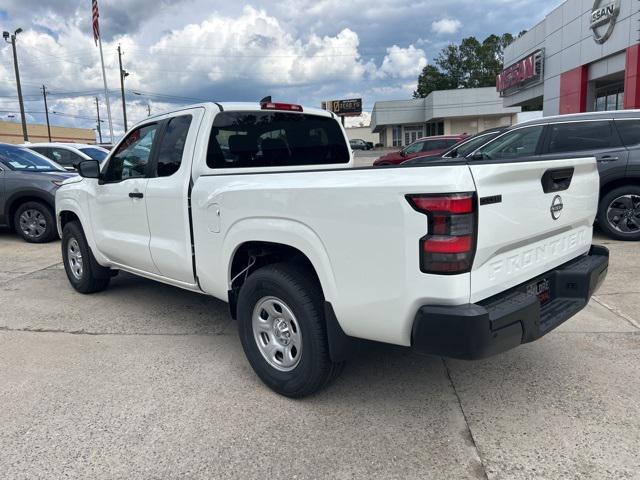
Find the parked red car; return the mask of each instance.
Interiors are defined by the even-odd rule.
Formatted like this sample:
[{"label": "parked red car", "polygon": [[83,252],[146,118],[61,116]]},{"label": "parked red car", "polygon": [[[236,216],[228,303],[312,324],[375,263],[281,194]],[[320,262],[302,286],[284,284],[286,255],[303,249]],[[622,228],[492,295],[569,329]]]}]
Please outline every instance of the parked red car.
[{"label": "parked red car", "polygon": [[392,152],[382,156],[375,161],[373,166],[396,165],[415,157],[429,155],[436,155],[444,152],[452,146],[462,140],[468,137],[468,135],[449,135],[447,136],[435,136],[422,138],[407,146],[403,150],[396,152]]}]

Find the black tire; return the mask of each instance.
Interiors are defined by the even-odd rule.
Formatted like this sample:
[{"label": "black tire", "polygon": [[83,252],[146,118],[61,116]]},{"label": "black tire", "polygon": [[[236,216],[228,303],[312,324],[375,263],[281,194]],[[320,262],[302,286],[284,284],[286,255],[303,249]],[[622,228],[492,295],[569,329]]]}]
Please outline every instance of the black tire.
[{"label": "black tire", "polygon": [[[279,394],[293,398],[301,398],[312,394],[323,388],[341,373],[345,362],[333,362],[330,357],[323,308],[323,298],[320,286],[314,274],[303,267],[290,263],[281,263],[263,267],[250,275],[240,290],[237,309],[240,339],[247,358],[255,372],[266,385]],[[297,365],[289,371],[282,371],[271,365],[261,352],[258,341],[254,335],[253,320],[253,312],[264,298],[275,298],[282,301],[295,317],[301,336],[301,352]]]},{"label": "black tire", "polygon": [[[600,199],[597,218],[599,226],[605,234],[614,239],[626,241],[636,241],[640,240],[640,186],[629,185],[614,189],[606,194]],[[615,215],[616,209],[612,211],[612,215],[608,215],[610,207],[622,207],[617,210],[622,215]],[[631,219],[625,219],[623,215],[631,215]],[[623,204],[619,199],[624,199],[625,195],[629,200],[622,200]]]},{"label": "black tire", "polygon": [[[79,222],[73,221],[66,224],[63,229],[62,240],[62,256],[65,270],[70,283],[76,291],[85,294],[93,293],[101,291],[107,288],[111,278],[111,269],[100,266],[95,259],[88,244],[82,228]],[[72,253],[69,248],[69,244],[73,244],[71,250],[79,251],[81,256],[80,269],[74,271],[74,265],[78,266],[77,256]]]},{"label": "black tire", "polygon": [[35,201],[29,201],[20,205],[15,212],[13,220],[15,231],[26,241],[30,243],[49,243],[57,237],[57,229],[53,212],[50,207],[43,203]]}]

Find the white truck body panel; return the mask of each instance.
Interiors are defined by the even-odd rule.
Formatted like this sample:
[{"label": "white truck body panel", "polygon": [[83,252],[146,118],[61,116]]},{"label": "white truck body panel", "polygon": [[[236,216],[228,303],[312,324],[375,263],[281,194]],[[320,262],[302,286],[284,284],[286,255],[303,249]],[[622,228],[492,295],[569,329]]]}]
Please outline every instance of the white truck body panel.
[{"label": "white truck body panel", "polygon": [[439,166],[430,168],[412,168],[388,170],[364,169],[258,174],[217,175],[200,177],[194,186],[192,197],[193,220],[198,279],[203,290],[219,298],[225,298],[230,287],[230,261],[238,246],[247,241],[266,241],[293,246],[307,255],[318,272],[326,300],[331,302],[345,333],[356,337],[409,345],[411,328],[417,305],[426,303],[457,304],[469,302],[469,274],[446,277],[422,274],[419,269],[419,240],[427,231],[427,217],[413,210],[405,198],[406,194],[425,192],[444,193],[459,190],[474,191],[473,179],[467,167]]}]

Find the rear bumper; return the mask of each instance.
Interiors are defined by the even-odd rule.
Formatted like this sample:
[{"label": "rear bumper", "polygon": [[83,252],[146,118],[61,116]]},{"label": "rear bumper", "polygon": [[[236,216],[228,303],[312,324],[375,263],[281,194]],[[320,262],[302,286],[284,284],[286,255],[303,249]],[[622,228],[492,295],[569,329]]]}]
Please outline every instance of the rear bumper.
[{"label": "rear bumper", "polygon": [[[608,269],[609,250],[601,246],[592,246],[588,254],[550,271],[531,281],[478,303],[458,306],[422,306],[415,317],[412,334],[412,347],[425,353],[470,360],[488,357],[540,338],[583,309],[605,279]],[[542,279],[550,281],[550,300],[542,306],[535,295],[527,292],[527,285]]]}]

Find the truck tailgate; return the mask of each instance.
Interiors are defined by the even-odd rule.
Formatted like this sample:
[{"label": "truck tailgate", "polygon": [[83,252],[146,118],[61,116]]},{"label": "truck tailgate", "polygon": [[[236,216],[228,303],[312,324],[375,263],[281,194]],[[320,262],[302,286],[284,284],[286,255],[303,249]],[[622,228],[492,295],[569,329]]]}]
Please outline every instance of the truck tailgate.
[{"label": "truck tailgate", "polygon": [[476,186],[479,204],[477,250],[471,275],[471,303],[477,302],[536,277],[576,257],[589,251],[592,238],[592,227],[598,206],[599,178],[595,158],[579,158],[579,159],[503,162],[480,161],[469,164]]}]

